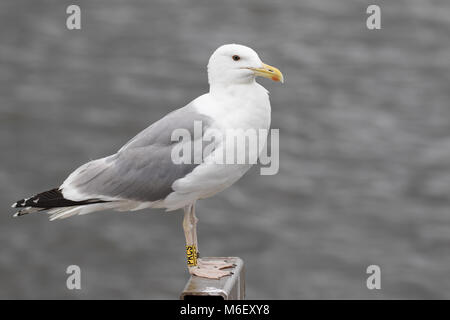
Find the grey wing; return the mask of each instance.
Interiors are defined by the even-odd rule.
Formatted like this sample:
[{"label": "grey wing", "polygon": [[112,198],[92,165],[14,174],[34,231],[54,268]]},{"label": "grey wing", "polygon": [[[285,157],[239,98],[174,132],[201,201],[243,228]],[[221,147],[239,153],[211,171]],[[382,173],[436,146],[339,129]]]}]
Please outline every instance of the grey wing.
[{"label": "grey wing", "polygon": [[141,201],[155,201],[163,199],[173,191],[172,186],[173,182],[185,176],[193,170],[198,164],[175,164],[171,157],[172,149],[178,142],[171,141],[172,132],[176,129],[187,129],[194,138],[194,121],[201,121],[203,132],[212,124],[212,119],[196,112],[191,104],[170,113],[144,130],[126,144],[115,155],[92,161],[82,166],[72,173],[61,186],[64,196],[69,199],[78,200],[82,198],[97,198],[106,200],[121,199],[127,199]]}]

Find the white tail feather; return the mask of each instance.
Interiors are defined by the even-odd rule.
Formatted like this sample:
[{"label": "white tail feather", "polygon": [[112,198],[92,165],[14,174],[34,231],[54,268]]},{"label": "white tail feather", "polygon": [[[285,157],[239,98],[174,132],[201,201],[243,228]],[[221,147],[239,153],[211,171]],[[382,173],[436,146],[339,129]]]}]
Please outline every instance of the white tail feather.
[{"label": "white tail feather", "polygon": [[51,215],[49,219],[51,221],[59,219],[64,219],[76,215],[82,215],[98,211],[117,208],[120,205],[117,203],[100,203],[96,204],[93,204],[70,207],[59,208],[47,211]]}]

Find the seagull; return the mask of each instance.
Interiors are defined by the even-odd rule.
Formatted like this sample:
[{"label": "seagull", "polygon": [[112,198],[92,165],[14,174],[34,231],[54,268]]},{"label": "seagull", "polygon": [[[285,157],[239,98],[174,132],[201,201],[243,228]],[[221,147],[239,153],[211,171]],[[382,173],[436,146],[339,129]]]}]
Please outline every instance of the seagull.
[{"label": "seagull", "polygon": [[[279,69],[263,63],[256,52],[247,46],[235,44],[228,44],[220,47],[211,55],[207,68],[208,72],[209,92],[198,97],[184,107],[171,112],[139,133],[127,143],[115,154],[86,163],[71,173],[63,183],[58,187],[18,201],[11,206],[20,210],[13,216],[20,216],[34,212],[45,212],[50,214],[50,221],[105,210],[132,211],[150,208],[164,208],[168,211],[180,209],[184,210],[183,228],[186,240],[186,250],[188,270],[191,275],[207,278],[219,279],[232,273],[227,270],[233,266],[222,260],[203,260],[199,257],[197,234],[197,219],[195,211],[196,200],[210,197],[227,188],[241,178],[251,167],[253,163],[236,163],[230,164],[211,161],[215,155],[226,153],[230,149],[223,138],[214,139],[213,147],[207,153],[202,140],[211,132],[222,133],[229,129],[238,129],[269,130],[271,118],[271,107],[267,90],[254,80],[258,76],[283,83],[283,76]],[[195,136],[190,143],[202,142],[200,161],[195,162],[189,161],[182,162],[174,161],[174,149],[187,145],[185,140],[174,141],[173,132],[181,129]],[[196,124],[201,124],[201,136],[194,134]],[[262,137],[262,144],[266,144],[267,134]],[[198,156],[200,152],[194,150],[194,156]]]}]

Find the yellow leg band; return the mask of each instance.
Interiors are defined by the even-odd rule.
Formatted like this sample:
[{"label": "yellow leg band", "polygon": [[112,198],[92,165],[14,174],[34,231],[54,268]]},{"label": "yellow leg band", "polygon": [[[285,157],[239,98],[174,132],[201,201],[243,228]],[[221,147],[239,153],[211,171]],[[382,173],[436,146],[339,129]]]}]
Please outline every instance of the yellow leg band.
[{"label": "yellow leg band", "polygon": [[187,245],[186,248],[187,263],[188,267],[197,266],[197,249],[195,245]]}]

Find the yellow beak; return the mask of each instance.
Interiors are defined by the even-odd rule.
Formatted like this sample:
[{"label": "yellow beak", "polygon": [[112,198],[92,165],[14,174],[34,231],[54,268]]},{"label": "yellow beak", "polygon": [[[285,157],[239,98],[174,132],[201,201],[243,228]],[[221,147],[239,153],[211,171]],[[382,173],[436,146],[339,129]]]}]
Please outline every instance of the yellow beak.
[{"label": "yellow beak", "polygon": [[282,83],[284,82],[284,78],[283,75],[280,70],[275,67],[268,65],[263,63],[263,68],[248,68],[254,71],[255,75],[271,79],[274,81],[278,81]]}]

